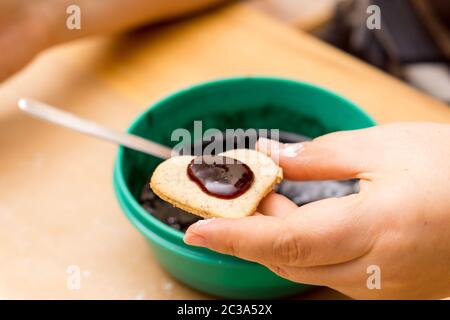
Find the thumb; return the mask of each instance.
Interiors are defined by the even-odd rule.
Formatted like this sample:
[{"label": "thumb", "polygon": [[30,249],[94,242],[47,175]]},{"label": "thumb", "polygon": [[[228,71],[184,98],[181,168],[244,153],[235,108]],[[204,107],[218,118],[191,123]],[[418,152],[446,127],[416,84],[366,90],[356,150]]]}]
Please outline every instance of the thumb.
[{"label": "thumb", "polygon": [[184,241],[188,244],[197,246],[206,247],[212,250],[268,265],[314,266],[340,263],[354,259],[364,254],[371,246],[373,240],[371,226],[361,214],[361,207],[357,196],[346,196],[348,197],[322,200],[293,210],[284,217],[275,216],[257,215],[235,219],[218,218],[214,219],[202,220],[190,226],[185,235]]},{"label": "thumb", "polygon": [[200,221],[190,226],[186,232],[184,239],[185,243],[196,246],[206,247],[210,249],[221,253],[228,254],[252,261],[263,263],[263,261],[272,262],[275,258],[276,253],[273,249],[273,244],[278,242],[277,239],[285,233],[283,220],[277,217],[260,215],[254,215],[248,217],[235,219],[215,218]]},{"label": "thumb", "polygon": [[256,145],[256,149],[272,157],[283,169],[284,176],[288,179],[295,180],[312,180],[345,179],[358,178],[360,174],[366,172],[368,162],[366,159],[370,151],[361,137],[353,132],[348,131],[329,134],[310,141],[292,144],[284,144],[271,140],[260,138]]}]

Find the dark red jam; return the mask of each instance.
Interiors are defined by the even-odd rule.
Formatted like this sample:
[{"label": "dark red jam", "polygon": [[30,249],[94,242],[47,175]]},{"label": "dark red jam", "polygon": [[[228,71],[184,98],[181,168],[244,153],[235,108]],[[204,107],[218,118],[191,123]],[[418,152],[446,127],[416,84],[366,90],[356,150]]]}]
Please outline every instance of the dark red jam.
[{"label": "dark red jam", "polygon": [[192,160],[187,169],[187,173],[191,180],[195,182],[206,194],[223,199],[232,199],[238,197],[246,192],[250,187],[254,180],[254,174],[247,165],[235,159],[222,156],[198,156]]}]

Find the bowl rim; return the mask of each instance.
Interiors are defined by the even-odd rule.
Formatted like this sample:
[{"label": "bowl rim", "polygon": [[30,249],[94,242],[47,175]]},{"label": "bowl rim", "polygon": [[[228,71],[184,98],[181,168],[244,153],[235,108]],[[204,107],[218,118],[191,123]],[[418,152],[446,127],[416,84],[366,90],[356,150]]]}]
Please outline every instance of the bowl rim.
[{"label": "bowl rim", "polygon": [[[206,255],[200,252],[193,250],[189,250],[189,248],[178,245],[150,230],[139,221],[131,212],[131,210],[123,210],[124,214],[134,227],[140,232],[144,234],[147,238],[161,246],[165,247],[177,252],[177,253],[189,258],[189,259],[200,260],[204,263],[212,264],[216,264],[218,261],[218,259],[213,259],[210,255]],[[247,267],[251,264],[255,264],[255,263],[236,258],[236,262],[242,262],[237,265]],[[223,259],[219,259],[221,264],[227,264],[231,263],[237,267],[235,261],[223,261]],[[115,187],[116,197],[118,197],[119,203],[124,201],[120,198],[124,195],[119,195],[118,192],[121,192]],[[120,171],[118,170],[114,170],[114,176]]]},{"label": "bowl rim", "polygon": [[[249,81],[283,83],[293,85],[301,86],[332,97],[345,104],[354,111],[364,116],[370,125],[376,125],[375,120],[365,111],[350,100],[340,95],[333,91],[312,83],[286,78],[263,76],[247,76],[245,77],[230,77],[217,79],[203,82],[185,87],[178,90],[159,99],[138,115],[131,123],[125,132],[130,133],[152,112],[156,109],[163,107],[168,101],[173,100],[193,90],[201,90],[212,86],[216,86],[236,82]],[[132,194],[126,183],[122,170],[125,147],[120,146],[117,152],[114,167],[113,184],[116,191],[121,193],[122,201],[116,193],[116,198],[120,201],[128,202],[135,213],[131,213],[134,219],[139,220],[136,216],[135,212],[148,223],[153,225],[164,233],[168,233],[170,236],[183,243],[184,233],[167,225],[150,214],[142,207]],[[177,246],[188,251],[196,251],[189,255],[193,257],[217,261],[218,257],[223,262],[246,263],[254,263],[232,256],[225,255],[214,252],[201,252],[197,250],[183,247]],[[149,232],[154,233],[145,226],[138,229],[142,232],[142,228]],[[130,219],[128,213],[126,213],[127,218]],[[162,238],[159,234],[157,238]]]}]

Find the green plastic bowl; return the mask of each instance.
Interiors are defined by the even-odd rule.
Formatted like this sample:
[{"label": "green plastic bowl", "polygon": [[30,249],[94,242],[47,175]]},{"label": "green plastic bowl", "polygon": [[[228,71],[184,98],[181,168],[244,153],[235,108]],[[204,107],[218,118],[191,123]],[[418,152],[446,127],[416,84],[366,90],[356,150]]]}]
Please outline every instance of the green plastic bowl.
[{"label": "green plastic bowl", "polygon": [[[129,128],[128,132],[171,146],[177,144],[170,139],[173,129],[184,128],[193,131],[193,120],[203,120],[203,130],[214,128],[222,130],[229,128],[258,128],[275,129],[314,137],[335,131],[368,127],[375,124],[371,117],[349,101],[329,91],[307,83],[281,79],[248,77],[219,80],[198,85],[179,91],[159,101],[138,117]],[[144,185],[155,168],[162,160],[138,152],[121,147],[118,152],[114,170],[114,186],[118,201],[128,219],[148,240],[157,259],[167,271],[180,281],[198,290],[217,296],[229,298],[275,298],[300,293],[312,286],[290,282],[276,275],[261,265],[218,253],[205,249],[186,245],[183,241],[183,233],[168,226],[156,219],[142,208],[137,200]]]}]

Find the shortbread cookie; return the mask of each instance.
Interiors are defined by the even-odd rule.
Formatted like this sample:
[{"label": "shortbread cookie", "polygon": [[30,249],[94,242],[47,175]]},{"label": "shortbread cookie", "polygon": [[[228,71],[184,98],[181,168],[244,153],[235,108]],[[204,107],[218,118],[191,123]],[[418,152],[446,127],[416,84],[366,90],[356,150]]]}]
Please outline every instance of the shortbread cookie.
[{"label": "shortbread cookie", "polygon": [[253,214],[256,210],[259,203],[283,178],[282,169],[269,157],[262,153],[248,149],[237,149],[225,152],[219,155],[235,159],[245,164],[250,168],[254,175],[252,184],[244,193],[233,199],[223,199],[212,196],[204,192],[201,187],[188,176],[187,169],[189,165],[196,156],[177,156],[169,159],[161,163],[155,170],[151,178],[150,185],[152,189],[159,197],[175,206],[193,214],[206,218],[216,217],[235,218],[243,217]]}]

